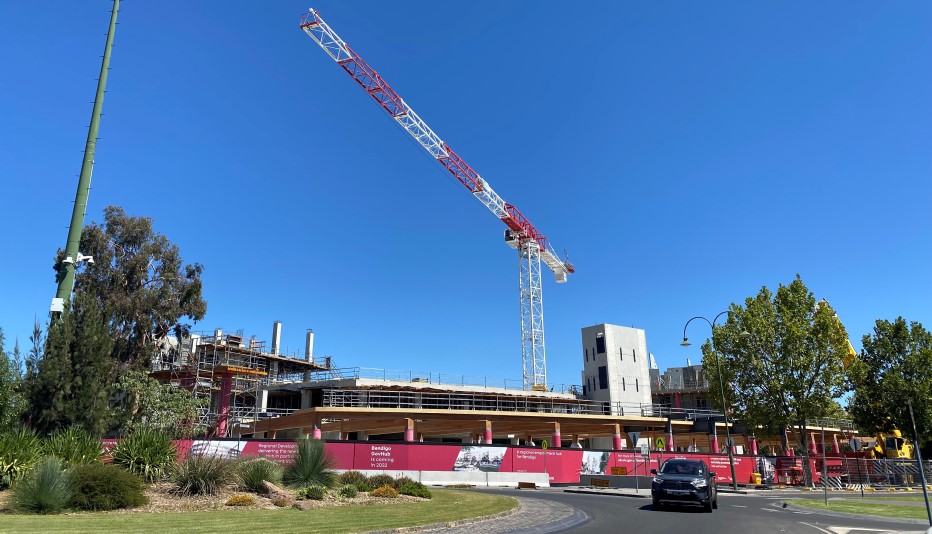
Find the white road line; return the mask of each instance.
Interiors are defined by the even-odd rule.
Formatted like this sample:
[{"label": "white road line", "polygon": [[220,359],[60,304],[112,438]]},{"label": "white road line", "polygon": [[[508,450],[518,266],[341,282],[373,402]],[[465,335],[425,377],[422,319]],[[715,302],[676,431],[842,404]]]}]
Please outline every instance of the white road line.
[{"label": "white road line", "polygon": [[823,528],[804,522],[799,522],[800,524],[808,526],[817,530],[825,534],[833,534],[833,532],[829,530],[821,529]]},{"label": "white road line", "polygon": [[747,506],[745,505],[730,505],[730,506],[738,508],[747,508]]},{"label": "white road line", "polygon": [[770,508],[761,508],[761,510],[769,512],[775,512],[773,513],[779,512],[779,510]]}]

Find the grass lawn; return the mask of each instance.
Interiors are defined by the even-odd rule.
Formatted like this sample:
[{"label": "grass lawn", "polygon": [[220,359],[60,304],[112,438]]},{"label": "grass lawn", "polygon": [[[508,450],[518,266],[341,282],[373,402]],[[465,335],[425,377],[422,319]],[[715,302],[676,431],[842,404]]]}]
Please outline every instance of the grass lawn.
[{"label": "grass lawn", "polygon": [[785,501],[792,506],[832,511],[901,518],[918,519],[927,519],[927,513],[925,507],[907,506],[892,504],[882,504],[875,502],[862,502],[858,499],[830,500],[827,507],[822,500],[798,499]]},{"label": "grass lawn", "polygon": [[333,533],[355,532],[431,524],[499,513],[517,507],[517,501],[513,498],[476,492],[432,489],[433,497],[431,501],[412,503],[327,507],[301,511],[295,509],[257,510],[228,509],[214,511],[171,513],[85,513],[66,515],[43,516],[0,514],[0,530],[5,532],[28,533],[66,532],[71,533],[149,533],[218,532],[226,534],[237,532],[310,532]]}]

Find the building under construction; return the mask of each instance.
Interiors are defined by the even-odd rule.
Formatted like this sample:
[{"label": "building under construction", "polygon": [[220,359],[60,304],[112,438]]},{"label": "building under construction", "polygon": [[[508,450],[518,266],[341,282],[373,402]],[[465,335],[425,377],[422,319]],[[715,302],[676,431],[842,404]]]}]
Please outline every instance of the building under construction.
[{"label": "building under construction", "polygon": [[303,357],[281,355],[281,322],[275,321],[271,348],[266,350],[265,342],[254,338],[244,338],[241,333],[227,334],[217,328],[212,335],[196,334],[177,339],[152,362],[151,375],[161,382],[191,391],[196,398],[209,399],[208,407],[199,415],[198,427],[207,429],[208,435],[222,437],[230,435],[233,425],[248,421],[254,421],[264,417],[267,407],[267,392],[282,384],[307,380],[314,373],[330,369],[329,357],[318,363],[313,356],[313,331],[308,329]]}]

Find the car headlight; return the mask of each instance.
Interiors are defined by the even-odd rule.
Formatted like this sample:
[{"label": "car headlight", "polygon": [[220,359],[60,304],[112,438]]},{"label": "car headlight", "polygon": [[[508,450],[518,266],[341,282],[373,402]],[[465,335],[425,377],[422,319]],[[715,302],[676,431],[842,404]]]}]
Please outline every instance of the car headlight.
[{"label": "car headlight", "polygon": [[653,483],[658,485],[662,484],[662,479],[657,477],[655,477],[652,479]]},{"label": "car headlight", "polygon": [[691,483],[694,487],[699,488],[707,487],[708,485],[707,481],[704,479],[699,479],[697,480],[693,480]]}]

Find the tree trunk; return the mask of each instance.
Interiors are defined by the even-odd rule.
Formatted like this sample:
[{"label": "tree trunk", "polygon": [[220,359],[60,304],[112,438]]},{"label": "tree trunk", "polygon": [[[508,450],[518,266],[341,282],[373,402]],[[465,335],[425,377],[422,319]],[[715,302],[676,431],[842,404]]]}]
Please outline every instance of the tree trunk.
[{"label": "tree trunk", "polygon": [[814,479],[810,461],[810,455],[807,437],[807,428],[804,422],[798,425],[797,432],[797,441],[800,445],[803,458],[803,472],[806,487],[814,487]]}]

